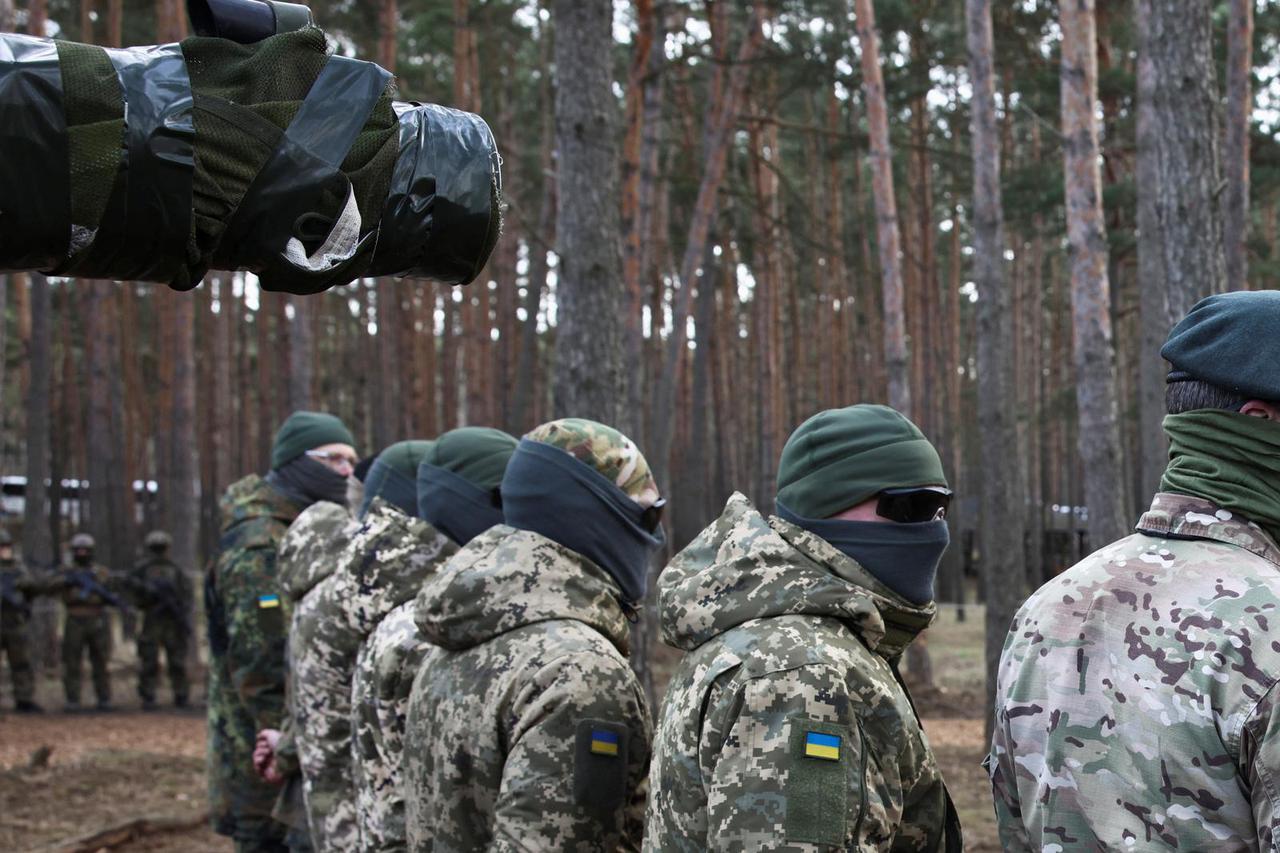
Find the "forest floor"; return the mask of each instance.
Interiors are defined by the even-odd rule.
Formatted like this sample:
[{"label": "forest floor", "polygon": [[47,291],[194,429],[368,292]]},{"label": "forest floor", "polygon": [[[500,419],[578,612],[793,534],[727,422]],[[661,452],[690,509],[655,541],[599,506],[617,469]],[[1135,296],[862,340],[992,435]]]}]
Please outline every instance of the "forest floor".
[{"label": "forest floor", "polygon": [[[115,663],[113,681],[118,710],[112,713],[61,713],[61,684],[51,673],[41,679],[38,698],[51,713],[35,716],[14,715],[6,670],[0,698],[6,711],[0,714],[0,851],[124,850],[160,853],[231,851],[231,844],[207,829],[204,767],[205,729],[203,708],[142,713],[134,693],[136,666],[123,652]],[[983,853],[999,850],[986,775],[979,763],[985,754],[981,698],[982,610],[971,605],[965,622],[958,622],[954,608],[946,607],[928,637],[938,689],[917,695],[928,734],[961,817],[968,850]],[[86,845],[86,838],[114,829],[116,838],[100,836]],[[661,661],[666,672],[674,665],[674,655]],[[85,696],[92,695],[86,678]]]}]

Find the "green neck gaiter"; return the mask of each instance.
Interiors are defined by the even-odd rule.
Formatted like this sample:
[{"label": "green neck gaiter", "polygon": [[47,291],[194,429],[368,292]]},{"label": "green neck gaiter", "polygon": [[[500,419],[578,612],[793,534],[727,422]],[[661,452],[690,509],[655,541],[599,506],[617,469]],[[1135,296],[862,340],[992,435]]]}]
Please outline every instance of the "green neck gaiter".
[{"label": "green neck gaiter", "polygon": [[1162,425],[1170,440],[1170,462],[1162,478],[1161,490],[1202,498],[1223,509],[1237,512],[1260,526],[1280,543],[1280,424],[1269,420],[1227,411],[1205,409],[1167,416]]}]

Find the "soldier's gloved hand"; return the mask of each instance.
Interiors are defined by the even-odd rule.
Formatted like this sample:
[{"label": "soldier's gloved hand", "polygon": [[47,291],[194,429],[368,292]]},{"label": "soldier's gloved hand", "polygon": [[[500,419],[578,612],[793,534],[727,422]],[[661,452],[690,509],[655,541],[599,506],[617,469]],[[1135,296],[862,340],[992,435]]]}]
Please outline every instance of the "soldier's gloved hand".
[{"label": "soldier's gloved hand", "polygon": [[285,778],[276,765],[276,749],[281,738],[281,732],[277,729],[264,729],[257,734],[253,756],[253,760],[255,772],[266,782],[273,785],[282,785]]}]

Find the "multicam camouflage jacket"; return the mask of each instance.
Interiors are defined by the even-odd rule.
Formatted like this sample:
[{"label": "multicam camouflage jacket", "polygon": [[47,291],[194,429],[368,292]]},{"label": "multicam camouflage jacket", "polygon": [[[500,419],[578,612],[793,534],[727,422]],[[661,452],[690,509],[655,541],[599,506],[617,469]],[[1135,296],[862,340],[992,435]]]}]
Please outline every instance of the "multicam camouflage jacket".
[{"label": "multicam camouflage jacket", "polygon": [[320,851],[354,851],[362,849],[355,814],[355,796],[351,768],[351,685],[357,654],[365,639],[390,610],[415,595],[425,577],[457,549],[455,545],[427,522],[410,516],[377,497],[337,556],[334,571],[307,594],[300,606],[291,645],[294,736],[304,780],[304,797],[313,846]]},{"label": "multicam camouflage jacket", "polygon": [[279,835],[270,816],[278,791],[257,778],[251,760],[258,730],[279,727],[284,712],[286,611],[276,575],[278,543],[301,509],[267,484],[263,479],[253,474],[231,485],[221,499],[221,538],[205,579],[205,600],[210,648],[208,684],[208,766],[212,823],[219,833],[247,839]]},{"label": "multicam camouflage jacket", "polygon": [[437,649],[422,637],[415,623],[415,601],[410,600],[394,609],[379,624],[360,649],[352,684],[352,774],[356,792],[355,803],[362,850],[399,851],[407,849],[404,796],[401,787],[401,766],[407,708],[414,677],[426,656]]},{"label": "multicam camouflage jacket", "polygon": [[1005,850],[1280,850],[1280,644],[1270,632],[1280,621],[1280,546],[1257,526],[1201,499],[1161,492],[1137,525],[1138,533],[1105,547],[1042,587],[1020,609],[1008,634],[998,673],[995,731],[988,762]]},{"label": "multicam camouflage jacket", "polygon": [[688,652],[671,680],[657,723],[645,844],[646,851],[713,851],[941,850],[947,799],[937,764],[892,666],[913,638],[933,620],[935,607],[910,605],[825,541],[776,517],[766,520],[742,494],[733,494],[721,516],[673,559],[659,578],[660,614],[664,642]]},{"label": "multicam camouflage jacket", "polygon": [[417,600],[416,622],[425,639],[442,648],[425,658],[412,687],[405,733],[403,778],[409,848],[416,851],[611,851],[639,849],[647,784],[651,726],[644,694],[627,662],[629,625],[618,599],[620,588],[603,570],[581,556],[537,534],[500,525],[475,538],[425,585]]}]

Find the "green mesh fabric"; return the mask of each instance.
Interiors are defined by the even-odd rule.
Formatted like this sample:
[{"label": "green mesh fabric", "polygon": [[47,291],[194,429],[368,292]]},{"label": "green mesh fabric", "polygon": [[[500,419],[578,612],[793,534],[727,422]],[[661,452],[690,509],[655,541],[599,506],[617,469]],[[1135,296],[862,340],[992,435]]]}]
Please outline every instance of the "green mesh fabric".
[{"label": "green mesh fabric", "polygon": [[[288,126],[327,61],[325,36],[319,29],[311,28],[272,37],[252,45],[241,45],[218,39],[194,37],[181,42],[195,100],[195,174],[193,184],[193,228],[188,250],[197,258],[208,257],[218,245],[222,234],[252,181],[272,154],[281,132]],[[393,90],[389,84],[341,167],[351,181],[363,220],[368,224],[381,217],[398,149],[398,123],[391,105]],[[325,199],[323,204],[336,214],[345,199]],[[228,246],[220,254],[235,250]]]},{"label": "green mesh fabric", "polygon": [[117,176],[123,147],[124,123],[123,99],[117,73],[103,48],[59,40],[56,44],[62,78],[64,111],[68,130],[71,223],[93,231],[98,227]]}]

